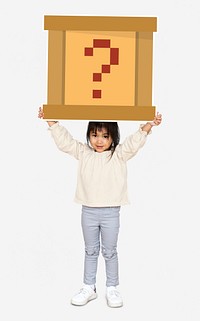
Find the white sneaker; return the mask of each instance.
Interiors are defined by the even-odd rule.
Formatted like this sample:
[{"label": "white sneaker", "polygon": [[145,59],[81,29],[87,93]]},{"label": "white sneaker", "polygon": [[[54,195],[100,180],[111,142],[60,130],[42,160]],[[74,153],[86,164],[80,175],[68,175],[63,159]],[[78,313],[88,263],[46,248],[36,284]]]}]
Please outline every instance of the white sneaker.
[{"label": "white sneaker", "polygon": [[122,298],[119,292],[118,291],[115,286],[109,286],[111,287],[107,287],[106,294],[107,303],[109,307],[119,307],[123,306],[123,303]]},{"label": "white sneaker", "polygon": [[90,301],[97,298],[96,289],[93,290],[90,285],[84,285],[78,293],[74,295],[72,299],[71,300],[71,304],[75,305],[80,306],[87,304]]}]

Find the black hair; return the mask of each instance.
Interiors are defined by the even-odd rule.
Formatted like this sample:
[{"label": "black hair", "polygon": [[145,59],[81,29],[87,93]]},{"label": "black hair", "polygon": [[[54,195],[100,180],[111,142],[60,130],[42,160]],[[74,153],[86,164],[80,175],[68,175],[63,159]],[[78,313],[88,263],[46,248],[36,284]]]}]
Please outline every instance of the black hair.
[{"label": "black hair", "polygon": [[113,141],[109,149],[110,150],[112,151],[112,155],[114,152],[116,147],[119,143],[120,139],[120,133],[119,129],[118,124],[117,122],[90,122],[89,121],[86,135],[87,143],[89,146],[90,134],[91,131],[95,133],[98,131],[96,130],[102,131],[103,128],[105,128],[109,136],[110,135]]}]

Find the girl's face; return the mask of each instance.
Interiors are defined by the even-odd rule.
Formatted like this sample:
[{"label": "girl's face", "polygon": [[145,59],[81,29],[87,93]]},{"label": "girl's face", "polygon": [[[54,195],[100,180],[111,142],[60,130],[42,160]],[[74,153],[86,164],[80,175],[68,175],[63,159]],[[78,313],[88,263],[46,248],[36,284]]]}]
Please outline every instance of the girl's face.
[{"label": "girl's face", "polygon": [[91,131],[90,134],[90,143],[92,147],[95,151],[100,153],[105,151],[109,149],[112,143],[112,139],[110,135],[107,132],[105,128],[101,128],[103,129],[101,131],[97,130],[96,132]]}]

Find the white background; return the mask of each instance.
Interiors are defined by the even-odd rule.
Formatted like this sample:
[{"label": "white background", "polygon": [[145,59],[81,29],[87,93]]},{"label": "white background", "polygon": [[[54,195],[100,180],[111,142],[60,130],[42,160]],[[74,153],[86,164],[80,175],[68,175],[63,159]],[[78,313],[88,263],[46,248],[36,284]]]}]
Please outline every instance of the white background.
[{"label": "white background", "polygon": [[[199,44],[200,16],[198,0],[138,1],[89,1],[84,0],[58,1],[8,1],[0,4],[1,41],[0,60],[1,141],[0,174],[1,193],[0,226],[0,266],[1,320],[60,320],[134,320],[141,321],[151,320],[200,321],[200,245],[199,166],[200,162],[199,143],[199,66],[200,48]],[[97,279],[98,299],[81,308],[70,305],[71,296],[77,291],[82,284],[83,261],[84,251],[80,223],[80,206],[73,202],[76,180],[77,163],[74,159],[58,150],[51,138],[45,122],[37,118],[38,107],[46,103],[47,81],[47,31],[43,31],[43,21],[44,15],[154,16],[158,18],[158,30],[154,35],[153,103],[163,115],[163,122],[161,126],[154,129],[143,149],[128,163],[130,206],[123,207],[121,213],[121,226],[119,242],[120,278],[120,289],[123,295],[124,307],[120,309],[111,309],[106,306],[104,262],[100,255]],[[62,121],[75,138],[85,142],[86,121]],[[140,122],[119,122],[121,133],[121,142],[129,134],[137,130]]]}]

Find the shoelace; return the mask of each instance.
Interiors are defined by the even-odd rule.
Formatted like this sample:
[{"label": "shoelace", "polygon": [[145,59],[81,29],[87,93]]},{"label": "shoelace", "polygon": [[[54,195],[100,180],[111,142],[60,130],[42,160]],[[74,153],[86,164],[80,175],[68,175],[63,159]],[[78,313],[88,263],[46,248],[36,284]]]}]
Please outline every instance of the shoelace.
[{"label": "shoelace", "polygon": [[120,293],[116,290],[112,290],[108,292],[109,297],[110,296],[113,296],[120,297]]},{"label": "shoelace", "polygon": [[85,296],[86,294],[87,296],[89,292],[86,288],[82,288],[81,290],[80,288],[79,294],[81,294]]}]

